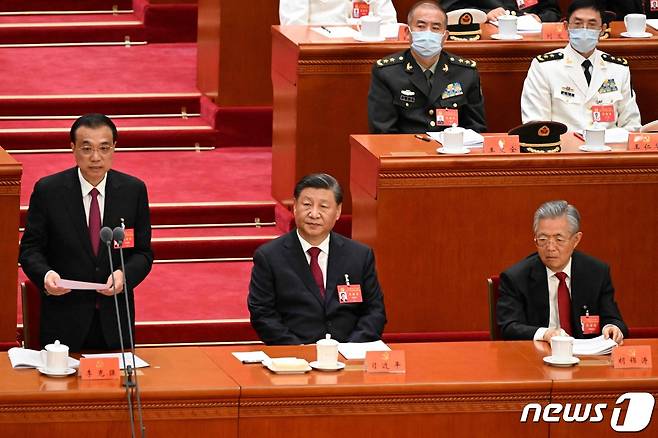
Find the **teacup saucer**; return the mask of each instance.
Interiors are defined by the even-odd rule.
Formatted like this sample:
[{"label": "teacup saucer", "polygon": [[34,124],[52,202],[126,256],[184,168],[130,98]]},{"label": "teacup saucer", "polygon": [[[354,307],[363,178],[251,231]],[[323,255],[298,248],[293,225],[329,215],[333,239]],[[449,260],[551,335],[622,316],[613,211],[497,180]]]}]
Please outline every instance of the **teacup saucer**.
[{"label": "teacup saucer", "polygon": [[466,154],[470,153],[470,149],[466,147],[456,148],[450,148],[440,147],[442,148],[437,148],[437,152],[441,154]]},{"label": "teacup saucer", "polygon": [[580,147],[579,145],[579,150],[587,152],[607,152],[612,150],[612,148],[606,145],[581,145]]},{"label": "teacup saucer", "polygon": [[384,36],[374,37],[370,37],[364,36],[360,34],[358,34],[354,36],[355,41],[366,42],[380,42],[385,41],[385,37]]},{"label": "teacup saucer", "polygon": [[519,40],[523,39],[523,35],[517,34],[513,36],[504,36],[498,33],[491,35],[491,38],[497,40]]},{"label": "teacup saucer", "polygon": [[547,356],[543,358],[544,362],[553,366],[560,367],[569,367],[578,364],[581,360],[577,357],[573,356],[568,359],[558,359],[551,356]]},{"label": "teacup saucer", "polygon": [[336,371],[345,368],[345,364],[341,362],[337,361],[334,367],[330,366],[322,365],[317,361],[313,361],[309,363],[311,367],[317,370],[324,371]]},{"label": "teacup saucer", "polygon": [[46,375],[50,377],[65,377],[73,374],[77,371],[73,368],[66,368],[65,370],[61,371],[54,372],[50,371],[45,368],[41,367],[38,367],[37,370],[42,374]]},{"label": "teacup saucer", "polygon": [[639,33],[638,34],[626,32],[622,32],[620,36],[627,38],[648,38],[652,36],[652,33],[647,32]]}]

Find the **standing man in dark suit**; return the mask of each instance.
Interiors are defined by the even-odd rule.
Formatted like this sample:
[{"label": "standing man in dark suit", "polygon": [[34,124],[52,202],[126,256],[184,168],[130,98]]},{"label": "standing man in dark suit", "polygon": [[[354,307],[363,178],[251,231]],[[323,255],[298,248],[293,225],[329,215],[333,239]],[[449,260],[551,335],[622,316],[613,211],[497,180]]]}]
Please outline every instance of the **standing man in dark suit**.
[{"label": "standing man in dark suit", "polygon": [[373,65],[368,100],[369,131],[376,134],[421,133],[428,131],[441,131],[453,124],[451,116],[445,117],[444,113],[457,114],[458,126],[480,132],[486,131],[483,99],[480,84],[480,80],[475,61],[463,58],[444,51],[443,46],[448,37],[446,13],[435,1],[425,0],[415,4],[407,15],[411,42],[410,49],[382,58]]},{"label": "standing man in dark suit", "polygon": [[[386,320],[383,298],[377,278],[373,251],[368,247],[331,231],[341,212],[343,195],[341,187],[332,176],[325,174],[312,174],[301,179],[295,187],[293,211],[296,225],[296,229],[262,246],[255,251],[248,300],[252,326],[266,344],[298,344],[313,343],[329,334],[340,342],[366,342],[380,339]],[[346,292],[341,300],[339,294],[342,290]]]},{"label": "standing man in dark suit", "polygon": [[[88,350],[118,349],[120,344],[113,293],[122,293],[126,281],[134,326],[134,309],[133,288],[143,280],[151,269],[153,255],[150,247],[151,231],[147,191],[144,183],[136,178],[111,169],[117,133],[114,123],[102,114],[87,114],[76,120],[70,129],[71,146],[77,166],[41,179],[36,183],[31,197],[24,235],[21,240],[19,261],[25,274],[43,291],[41,308],[40,341],[43,346],[57,340],[69,346],[71,351]],[[124,250],[126,272],[121,272],[118,252],[113,250],[114,276],[110,271],[107,250],[100,241],[99,231],[102,225],[113,228],[124,223],[127,236],[134,232],[133,247]],[[58,285],[60,279],[102,283],[106,286],[97,291],[67,289]],[[128,323],[124,304],[120,308],[124,344],[128,345]],[[124,247],[131,246],[127,239]]]},{"label": "standing man in dark suit", "polygon": [[500,275],[500,297],[497,304],[497,321],[505,339],[524,339],[550,342],[551,337],[565,333],[576,338],[594,337],[603,334],[605,338],[611,338],[620,344],[628,331],[614,299],[614,293],[608,265],[575,249],[582,237],[580,226],[580,216],[576,208],[565,201],[549,201],[540,206],[534,216],[533,227],[537,252],[508,269]]}]

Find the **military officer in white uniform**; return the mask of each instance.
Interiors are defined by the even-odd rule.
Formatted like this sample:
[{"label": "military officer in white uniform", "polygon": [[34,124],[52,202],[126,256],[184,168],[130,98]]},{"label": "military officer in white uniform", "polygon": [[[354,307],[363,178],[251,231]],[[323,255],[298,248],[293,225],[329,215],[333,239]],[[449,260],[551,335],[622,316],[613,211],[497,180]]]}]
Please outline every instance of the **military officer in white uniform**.
[{"label": "military officer in white uniform", "polygon": [[446,14],[436,2],[430,0],[415,4],[409,14],[409,26],[411,34],[411,49],[382,58],[373,65],[371,82],[368,99],[369,132],[377,134],[400,133],[420,133],[430,131],[440,131],[453,124],[455,114],[458,126],[480,132],[486,131],[483,99],[475,61],[463,58],[443,51],[442,47],[448,36]]},{"label": "military officer in white uniform", "polygon": [[354,17],[353,11],[356,7],[362,12],[370,12],[374,15],[380,17],[383,23],[397,23],[396,11],[391,0],[280,0],[279,5],[280,25],[313,25],[334,24],[343,25],[349,23],[349,19]]},{"label": "military officer in white uniform", "polygon": [[630,70],[626,59],[610,55],[596,49],[602,26],[603,11],[595,0],[575,0],[569,7],[567,18],[570,42],[566,47],[537,57],[533,60],[524,84],[521,100],[522,120],[525,123],[536,120],[551,120],[564,123],[570,131],[582,130],[590,127],[595,123],[604,128],[620,127],[632,131],[641,128],[640,114],[631,85]]}]

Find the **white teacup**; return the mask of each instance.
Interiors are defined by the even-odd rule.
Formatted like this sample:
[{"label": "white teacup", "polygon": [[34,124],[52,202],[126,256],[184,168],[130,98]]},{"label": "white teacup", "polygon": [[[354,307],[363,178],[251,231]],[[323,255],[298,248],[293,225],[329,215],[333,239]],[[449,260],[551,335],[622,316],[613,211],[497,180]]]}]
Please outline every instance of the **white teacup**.
[{"label": "white teacup", "polygon": [[517,37],[517,17],[514,15],[502,15],[498,17],[498,26],[499,36],[504,39],[511,39]]},{"label": "white teacup", "polygon": [[462,150],[464,143],[463,136],[464,138],[464,128],[453,126],[446,128],[443,132],[443,142],[442,142],[444,149],[449,150]]},{"label": "white teacup", "polygon": [[360,30],[362,38],[373,39],[379,39],[381,36],[381,17],[371,15],[367,15],[360,18]]},{"label": "white teacup", "polygon": [[550,341],[551,345],[552,354],[553,358],[559,361],[566,361],[570,360],[573,356],[573,346],[574,338],[569,336],[553,336]]},{"label": "white teacup", "polygon": [[590,146],[605,146],[605,129],[596,127],[592,127],[585,130],[584,135],[585,145]]},{"label": "white teacup", "polygon": [[632,36],[641,36],[645,34],[646,30],[646,16],[643,14],[628,14],[624,17],[624,21],[628,34]]},{"label": "white teacup", "polygon": [[46,345],[44,350],[41,351],[42,359],[45,364],[46,371],[50,373],[64,373],[68,367],[68,362],[69,350],[68,346],[61,344],[59,340],[57,340],[52,344]]},{"label": "white teacup", "polygon": [[338,360],[338,343],[335,339],[331,339],[331,335],[327,334],[325,339],[321,339],[316,342],[317,357],[317,361],[320,366],[329,368],[336,367]]}]

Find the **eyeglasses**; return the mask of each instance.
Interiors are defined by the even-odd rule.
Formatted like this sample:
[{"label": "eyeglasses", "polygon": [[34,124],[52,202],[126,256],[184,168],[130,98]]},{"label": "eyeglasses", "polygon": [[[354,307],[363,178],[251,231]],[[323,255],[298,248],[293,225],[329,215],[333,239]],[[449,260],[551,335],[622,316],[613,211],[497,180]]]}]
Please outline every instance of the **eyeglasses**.
[{"label": "eyeglasses", "polygon": [[571,239],[573,235],[566,237],[561,235],[551,236],[540,235],[540,236],[534,238],[535,243],[538,247],[543,248],[547,246],[552,242],[559,247],[563,247],[567,245]]},{"label": "eyeglasses", "polygon": [[81,154],[87,156],[91,156],[94,152],[98,152],[100,155],[105,156],[109,154],[113,151],[114,147],[107,145],[103,145],[96,148],[89,146],[82,146],[77,148]]}]

